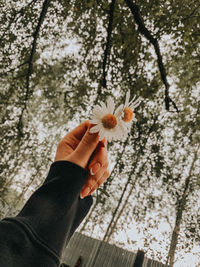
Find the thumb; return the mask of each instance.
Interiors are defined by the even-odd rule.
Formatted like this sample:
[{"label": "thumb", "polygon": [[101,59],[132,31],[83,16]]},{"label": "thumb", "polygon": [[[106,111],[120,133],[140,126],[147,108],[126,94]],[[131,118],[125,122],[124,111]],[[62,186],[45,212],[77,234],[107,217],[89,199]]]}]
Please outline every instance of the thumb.
[{"label": "thumb", "polygon": [[92,154],[96,148],[99,142],[99,137],[98,133],[90,133],[89,131],[92,126],[93,125],[90,125],[87,130],[74,152],[71,154],[70,159],[72,161],[80,166],[84,168],[86,168],[87,165],[90,158]]}]

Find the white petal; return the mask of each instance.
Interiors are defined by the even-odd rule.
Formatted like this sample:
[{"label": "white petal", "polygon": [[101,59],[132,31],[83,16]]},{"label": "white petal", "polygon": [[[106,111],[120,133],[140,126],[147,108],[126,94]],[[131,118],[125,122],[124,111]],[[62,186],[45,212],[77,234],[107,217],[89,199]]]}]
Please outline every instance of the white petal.
[{"label": "white petal", "polygon": [[135,114],[133,114],[133,116],[132,121],[137,122],[137,120],[135,116]]},{"label": "white petal", "polygon": [[139,106],[140,104],[140,102],[135,103],[137,104],[133,103],[131,103],[133,104],[129,107],[133,110]]},{"label": "white petal", "polygon": [[[130,108],[134,109],[135,108],[140,105],[139,104],[141,103],[141,98],[139,98],[132,103],[131,103]],[[132,102],[132,101],[131,101]]]},{"label": "white petal", "polygon": [[94,126],[90,129],[90,133],[95,133],[99,132],[102,127],[101,124],[99,124]]},{"label": "white petal", "polygon": [[112,135],[110,134],[108,134],[108,138],[109,142],[112,141]]},{"label": "white petal", "polygon": [[101,112],[102,108],[101,106],[97,105],[96,105],[93,110],[93,113],[97,113],[96,112],[98,113]]},{"label": "white petal", "polygon": [[97,124],[101,123],[101,119],[100,119],[96,117],[92,117],[90,120],[91,123],[93,124]]},{"label": "white petal", "polygon": [[99,131],[100,141],[105,137],[105,131],[103,127],[101,127]]},{"label": "white petal", "polygon": [[[102,114],[98,114],[100,115],[94,116],[95,115],[91,116],[91,120],[96,121],[99,123],[101,123],[102,119]],[[97,123],[96,122],[96,124],[97,124]]]},{"label": "white petal", "polygon": [[106,128],[104,128],[103,124],[100,130],[100,133],[104,135],[105,131],[106,133]]},{"label": "white petal", "polygon": [[109,141],[115,140],[114,139],[114,129],[110,129],[107,133],[107,134]]},{"label": "white petal", "polygon": [[129,89],[127,93],[126,93],[125,106],[125,107],[128,106],[129,101],[130,97],[130,91]]},{"label": "white petal", "polygon": [[103,110],[100,111],[102,112],[103,111],[105,113],[109,113],[108,109],[104,102],[100,101],[101,106]]},{"label": "white petal", "polygon": [[123,131],[126,131],[127,130],[127,126],[126,122],[121,122],[121,125],[120,125]]},{"label": "white petal", "polygon": [[102,112],[98,112],[96,110],[94,113],[94,110],[91,116],[91,120],[96,120],[94,119],[101,120],[102,118]]},{"label": "white petal", "polygon": [[109,113],[113,114],[115,106],[113,99],[110,97],[109,97],[107,102],[107,106]]},{"label": "white petal", "polygon": [[134,96],[131,100],[128,105],[130,105],[132,102],[133,104],[133,102],[136,98],[136,96]]},{"label": "white petal", "polygon": [[114,115],[117,117],[119,117],[121,114],[123,110],[123,104],[121,104],[116,110]]},{"label": "white petal", "polygon": [[103,136],[100,136],[99,139],[99,141],[102,141],[103,140]]},{"label": "white petal", "polygon": [[91,113],[95,116],[100,116],[102,112],[102,109],[98,110],[93,110],[93,113]]}]

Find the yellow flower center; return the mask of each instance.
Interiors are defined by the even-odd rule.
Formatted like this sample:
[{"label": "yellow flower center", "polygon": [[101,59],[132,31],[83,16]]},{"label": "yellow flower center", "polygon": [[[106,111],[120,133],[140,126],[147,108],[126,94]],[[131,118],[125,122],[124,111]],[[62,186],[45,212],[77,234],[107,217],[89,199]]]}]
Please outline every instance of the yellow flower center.
[{"label": "yellow flower center", "polygon": [[128,122],[132,120],[133,116],[133,110],[131,108],[127,107],[124,109],[124,114],[123,121]]},{"label": "yellow flower center", "polygon": [[102,123],[104,127],[105,128],[110,129],[114,128],[117,124],[117,120],[115,116],[111,114],[109,114],[105,115],[102,119]]}]

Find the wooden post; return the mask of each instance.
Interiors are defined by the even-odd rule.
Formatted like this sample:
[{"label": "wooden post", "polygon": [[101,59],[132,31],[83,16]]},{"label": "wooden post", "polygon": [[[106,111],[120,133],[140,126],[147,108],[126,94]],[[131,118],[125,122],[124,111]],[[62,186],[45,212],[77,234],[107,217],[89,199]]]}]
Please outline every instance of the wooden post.
[{"label": "wooden post", "polygon": [[144,259],[144,251],[140,250],[138,250],[137,253],[135,261],[133,265],[133,267],[142,267]]},{"label": "wooden post", "polygon": [[62,267],[70,267],[70,266],[64,263],[63,263],[59,266]]},{"label": "wooden post", "polygon": [[82,256],[80,256],[77,261],[74,267],[80,267],[82,262]]}]

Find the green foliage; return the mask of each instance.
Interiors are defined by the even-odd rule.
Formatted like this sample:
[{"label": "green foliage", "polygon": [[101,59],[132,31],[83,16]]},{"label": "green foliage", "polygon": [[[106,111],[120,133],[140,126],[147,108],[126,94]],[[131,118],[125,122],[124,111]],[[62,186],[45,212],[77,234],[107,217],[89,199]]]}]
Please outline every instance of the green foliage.
[{"label": "green foliage", "polygon": [[[120,230],[134,228],[139,233],[143,233],[140,237],[150,256],[165,262],[177,211],[177,204],[183,195],[185,183],[195,150],[200,141],[199,136],[200,129],[199,60],[199,19],[200,11],[198,1],[166,1],[162,0],[150,1],[136,0],[141,16],[146,26],[159,43],[169,83],[169,95],[175,102],[180,112],[176,113],[171,104],[169,113],[164,109],[164,86],[162,82],[154,48],[139,31],[136,23],[125,1],[120,0],[116,1],[108,56],[105,68],[107,85],[102,87],[103,71],[103,62],[107,45],[107,33],[110,15],[110,1],[63,1],[51,1],[39,27],[39,22],[44,1],[32,1],[5,1],[1,2],[0,57],[0,127],[1,145],[0,154],[2,162],[0,166],[0,191],[2,211],[1,217],[17,212],[33,190],[41,184],[53,159],[58,141],[71,129],[81,121],[89,118],[93,107],[100,100],[105,101],[109,95],[117,99],[116,104],[123,104],[126,92],[130,89],[132,96],[142,97],[142,102],[136,110],[137,121],[132,127],[131,132],[126,142],[113,142],[109,144],[111,162],[115,166],[107,183],[99,189],[98,200],[93,211],[89,216],[84,230],[101,239],[113,217],[113,222],[108,233],[108,239],[112,242],[121,244],[118,239]],[[199,153],[190,176],[186,202],[181,223],[182,227],[177,249],[177,255],[186,249],[192,251],[192,242],[199,239],[196,216],[200,205],[196,201],[200,186],[199,169]],[[128,237],[124,246],[136,251],[141,243],[133,237]],[[165,250],[156,251],[155,244],[162,244]],[[162,232],[161,223],[167,224],[170,229]],[[15,211],[10,209],[16,201],[20,201]],[[161,230],[162,241],[154,234]],[[185,231],[186,242],[182,237]]]}]

